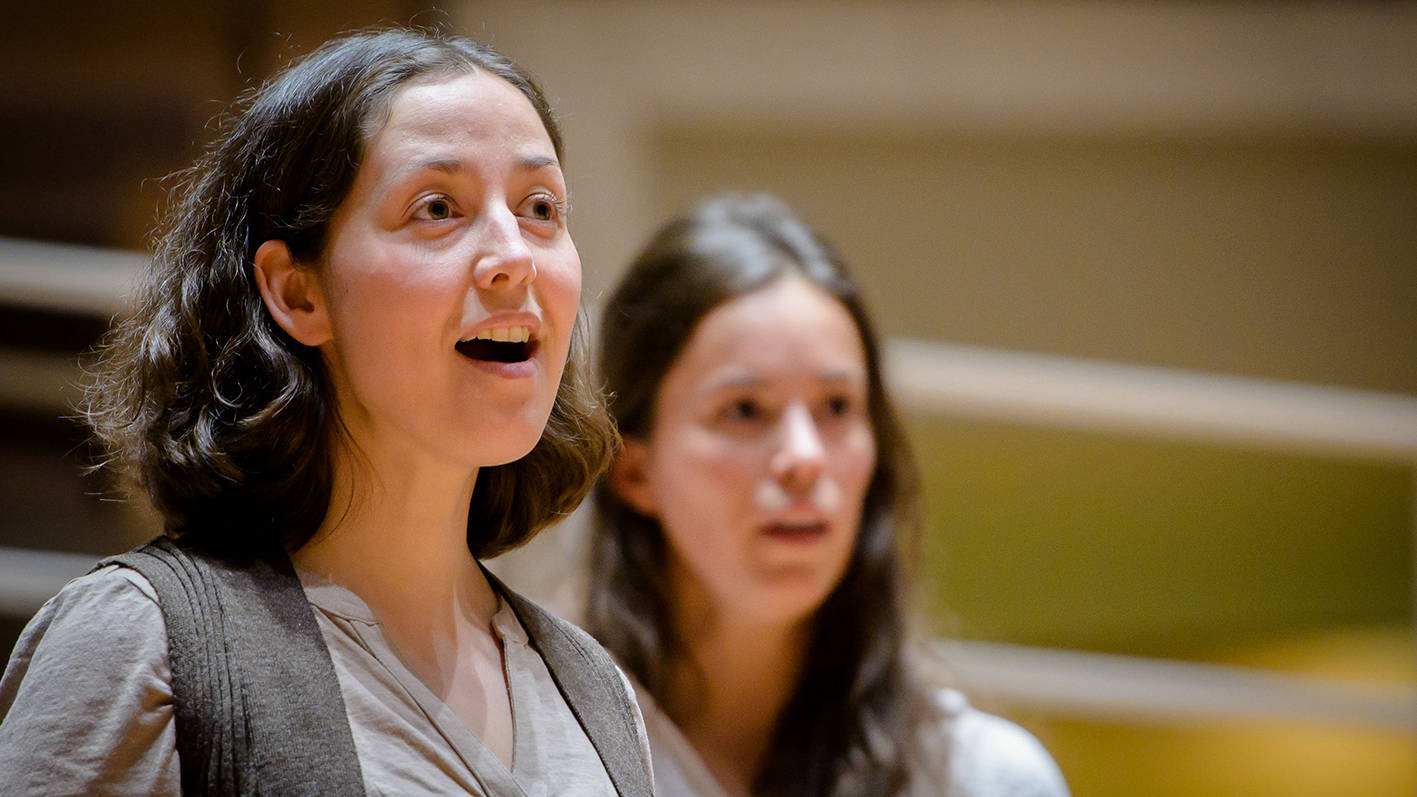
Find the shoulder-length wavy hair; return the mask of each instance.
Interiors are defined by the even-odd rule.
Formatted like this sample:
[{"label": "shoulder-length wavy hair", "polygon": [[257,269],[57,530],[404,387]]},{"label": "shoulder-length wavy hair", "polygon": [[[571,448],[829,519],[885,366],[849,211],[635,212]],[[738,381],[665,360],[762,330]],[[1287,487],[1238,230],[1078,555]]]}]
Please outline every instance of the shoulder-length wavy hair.
[{"label": "shoulder-length wavy hair", "polygon": [[[754,793],[769,795],[893,794],[903,789],[909,777],[922,694],[909,674],[904,655],[909,636],[900,547],[914,545],[918,534],[916,469],[904,433],[884,390],[878,340],[858,287],[836,251],[774,198],[762,196],[715,198],[662,228],[637,258],[609,300],[601,325],[600,365],[614,416],[625,438],[647,439],[655,423],[653,409],[659,386],[702,318],[716,306],[764,287],[787,274],[799,274],[840,301],[854,322],[866,350],[869,414],[878,454],[852,556],[845,574],[817,612],[803,675],[776,726],[766,766],[754,782]],[[673,625],[665,536],[657,521],[632,510],[603,477],[595,489],[588,628],[662,703],[670,666],[687,648]]]},{"label": "shoulder-length wavy hair", "polygon": [[[223,122],[221,134],[194,166],[180,174],[156,238],[154,255],[131,314],[116,324],[100,347],[80,410],[107,451],[106,462],[148,495],[170,534],[198,536],[238,547],[279,542],[293,551],[313,536],[330,508],[334,454],[342,430],[329,377],[318,351],[295,342],[272,320],[252,278],[254,251],[267,239],[283,240],[299,262],[319,263],[328,239],[330,218],[349,193],[371,137],[384,124],[395,94],[410,82],[484,72],[509,82],[531,101],[559,157],[564,153],[561,134],[548,102],[530,75],[507,57],[471,40],[429,31],[397,28],[356,33],[327,42],[240,99]],[[480,470],[468,517],[468,549],[485,558],[520,544],[581,501],[617,441],[599,392],[587,379],[583,320],[578,318],[567,363],[547,428],[533,451],[519,461]]]}]

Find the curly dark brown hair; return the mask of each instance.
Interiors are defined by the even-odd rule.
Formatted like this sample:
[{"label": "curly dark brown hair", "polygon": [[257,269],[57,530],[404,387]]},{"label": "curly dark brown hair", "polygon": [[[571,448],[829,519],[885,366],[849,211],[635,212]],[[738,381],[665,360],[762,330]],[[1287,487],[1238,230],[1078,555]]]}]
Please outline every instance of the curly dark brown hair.
[{"label": "curly dark brown hair", "polygon": [[[272,320],[253,279],[253,255],[263,241],[284,240],[297,260],[316,264],[326,245],[330,219],[349,192],[373,134],[383,125],[396,92],[411,81],[482,71],[508,81],[530,100],[560,158],[564,148],[556,120],[540,88],[523,68],[485,45],[435,31],[397,28],[359,32],[329,41],[243,96],[226,116],[217,139],[197,162],[178,177],[132,312],[115,324],[96,354],[80,410],[107,452],[105,463],[146,495],[163,518],[166,532],[239,545],[280,542],[293,551],[314,535],[330,507],[335,450],[342,432],[329,376],[318,351],[294,341]],[[599,391],[587,378],[583,317],[577,318],[569,357],[545,433],[528,456],[503,466],[481,468],[468,513],[468,548],[477,557],[490,557],[518,545],[579,504],[618,441]]]},{"label": "curly dark brown hair", "polygon": [[[601,327],[600,363],[616,421],[626,438],[648,439],[654,427],[653,407],[662,382],[703,317],[719,305],[757,290],[789,274],[799,275],[838,300],[851,316],[865,349],[868,380],[868,411],[878,454],[865,497],[861,523],[847,571],[816,613],[804,671],[776,726],[766,762],[752,789],[759,795],[889,795],[904,789],[918,756],[914,740],[930,699],[905,662],[911,638],[901,549],[912,550],[919,536],[917,472],[905,433],[884,390],[879,342],[856,283],[835,249],[775,198],[759,195],[717,197],[661,228],[636,259],[608,301]],[[657,521],[634,510],[603,477],[595,490],[587,627],[652,694],[664,703],[671,666],[686,653],[685,642],[674,626],[665,534]]]}]

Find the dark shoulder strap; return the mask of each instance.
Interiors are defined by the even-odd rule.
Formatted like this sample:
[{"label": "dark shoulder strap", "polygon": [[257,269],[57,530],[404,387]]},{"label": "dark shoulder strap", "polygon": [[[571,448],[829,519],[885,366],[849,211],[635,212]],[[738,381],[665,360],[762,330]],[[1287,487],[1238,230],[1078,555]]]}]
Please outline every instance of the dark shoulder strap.
[{"label": "dark shoulder strap", "polygon": [[184,541],[161,537],[134,550],[105,561],[137,570],[155,587],[166,622],[183,793],[191,794],[363,795],[363,785],[352,735],[333,664],[314,616],[287,556],[279,549],[262,556],[221,555]]},{"label": "dark shoulder strap", "polygon": [[514,592],[484,568],[488,580],[510,604],[534,646],[539,652],[565,700],[598,753],[620,797],[650,797],[652,790],[651,770],[634,725],[634,705],[620,673],[608,653],[584,631],[548,613],[532,602]]}]

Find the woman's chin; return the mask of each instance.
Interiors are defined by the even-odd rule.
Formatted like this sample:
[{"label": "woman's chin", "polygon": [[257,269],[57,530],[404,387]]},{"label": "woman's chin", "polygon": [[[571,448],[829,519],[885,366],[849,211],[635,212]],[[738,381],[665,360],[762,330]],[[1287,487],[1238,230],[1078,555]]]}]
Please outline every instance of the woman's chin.
[{"label": "woman's chin", "polygon": [[738,601],[741,621],[758,626],[789,626],[805,621],[814,615],[825,602],[829,592],[816,583],[787,584],[779,583],[757,589],[749,601]]},{"label": "woman's chin", "polygon": [[481,467],[495,467],[511,464],[528,456],[535,448],[541,437],[540,432],[544,424],[536,429],[537,434],[527,434],[516,436],[502,435],[505,439],[492,441],[480,451],[479,463]]}]

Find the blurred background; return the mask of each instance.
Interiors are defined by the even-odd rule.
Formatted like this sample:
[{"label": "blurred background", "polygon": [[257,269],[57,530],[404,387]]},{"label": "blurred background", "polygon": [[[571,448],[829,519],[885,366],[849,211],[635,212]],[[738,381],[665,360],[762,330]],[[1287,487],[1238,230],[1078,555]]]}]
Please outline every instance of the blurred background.
[{"label": "blurred background", "polygon": [[[76,358],[102,334],[138,268],[170,173],[191,162],[227,103],[281,64],[341,31],[381,22],[444,25],[500,48],[536,72],[564,121],[575,236],[585,264],[586,304],[594,309],[647,234],[708,191],[767,190],[779,194],[837,243],[861,276],[890,350],[891,377],[924,469],[928,520],[921,593],[947,674],[979,703],[1029,726],[1053,752],[1077,795],[1399,795],[1417,791],[1417,137],[1417,5],[1397,2],[961,2],[446,2],[435,8],[406,0],[190,3],[23,5],[0,14],[0,583],[0,651],[7,652],[25,619],[68,578],[155,532],[152,519],[84,470],[94,459],[68,409],[81,375]],[[581,541],[576,517],[500,565],[529,591],[558,601]]]}]

